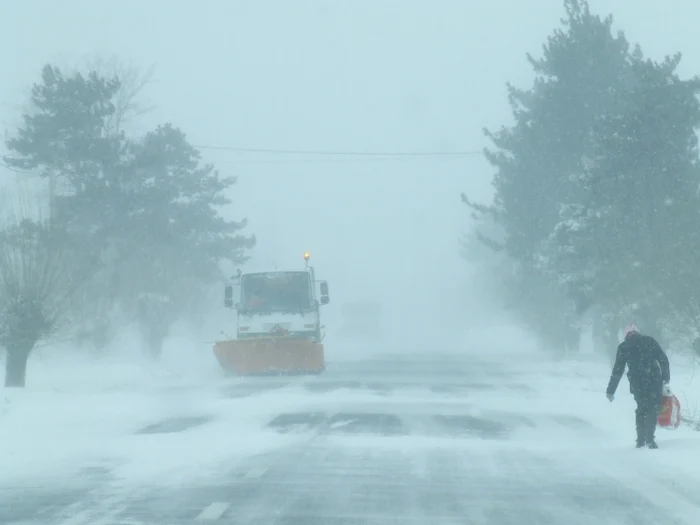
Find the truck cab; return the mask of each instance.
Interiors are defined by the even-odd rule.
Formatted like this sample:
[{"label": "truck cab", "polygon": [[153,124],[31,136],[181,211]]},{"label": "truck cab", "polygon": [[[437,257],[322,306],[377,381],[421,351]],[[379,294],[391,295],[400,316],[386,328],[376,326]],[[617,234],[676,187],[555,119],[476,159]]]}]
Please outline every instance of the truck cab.
[{"label": "truck cab", "polygon": [[307,266],[302,270],[292,271],[270,271],[247,273],[239,272],[225,288],[225,307],[237,310],[237,339],[245,339],[278,336],[305,339],[320,343],[323,338],[321,331],[320,307],[329,303],[328,285],[326,281],[316,281],[313,268],[308,265],[309,256],[307,252],[304,257]]}]

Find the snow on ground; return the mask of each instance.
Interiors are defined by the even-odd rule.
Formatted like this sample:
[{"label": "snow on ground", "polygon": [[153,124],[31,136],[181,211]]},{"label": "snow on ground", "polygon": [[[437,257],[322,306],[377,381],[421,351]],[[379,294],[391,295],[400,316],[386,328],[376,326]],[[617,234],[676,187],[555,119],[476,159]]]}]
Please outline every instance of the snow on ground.
[{"label": "snow on ground", "polygon": [[[485,440],[479,444],[484,450],[509,448],[574,455],[585,454],[582,460],[593,458],[604,465],[614,465],[616,461],[635,476],[638,464],[673,483],[673,474],[684,475],[700,480],[700,433],[685,422],[677,429],[658,428],[656,436],[661,449],[643,457],[635,447],[635,404],[625,375],[619,384],[614,402],[610,403],[604,395],[613,364],[592,352],[592,345],[584,343],[581,355],[552,361],[538,351],[536,342],[511,325],[494,325],[472,330],[453,345],[443,344],[440,349],[451,353],[478,349],[479,357],[505,363],[517,363],[517,371],[534,391],[516,396],[507,383],[494,390],[475,391],[468,396],[471,406],[466,409],[470,416],[486,418],[499,414],[515,414],[529,418],[532,425],[517,430],[511,441],[507,442]],[[700,369],[696,374],[690,359],[683,355],[671,354],[671,388],[682,404],[682,417],[700,421]],[[399,437],[388,440],[383,437],[353,437],[336,438],[336,442],[351,446],[373,446],[411,449],[451,447],[474,449],[475,441],[456,438],[427,438]],[[417,389],[396,394],[389,399],[373,399],[374,406],[403,405],[413,414],[436,409],[430,404],[437,403],[441,414],[464,413],[465,399],[438,400],[426,390]],[[363,401],[355,394],[347,404]],[[561,417],[553,423],[553,416]],[[572,429],[578,430],[572,437]]]},{"label": "snow on ground", "polygon": [[[264,435],[259,429],[278,407],[268,401],[273,394],[256,396],[255,400],[222,398],[220,391],[233,381],[223,376],[211,353],[204,351],[200,365],[166,358],[161,366],[145,362],[132,354],[120,359],[111,358],[93,359],[75,356],[58,355],[54,352],[38,352],[30,358],[27,389],[0,389],[0,486],[22,483],[42,484],[42,480],[53,477],[67,478],[85,467],[106,467],[125,483],[158,481],[176,484],[184,474],[191,480],[218,468],[221,457],[235,457],[268,450],[290,441],[270,432]],[[209,417],[212,421],[184,433],[139,434],[148,425],[188,417]]]},{"label": "snow on ground", "polygon": [[[546,359],[509,329],[473,333],[453,346],[479,352],[479,357],[513,366],[519,374],[492,389],[477,390],[465,398],[444,396],[420,387],[397,389],[389,397],[367,390],[342,389],[318,394],[294,385],[242,398],[222,397],[222,390],[240,381],[223,377],[208,347],[166,352],[163,363],[151,366],[134,357],[134,351],[117,358],[89,359],[43,351],[31,357],[26,390],[0,390],[0,485],[35,484],[54,477],[64,479],[86,467],[106,467],[125,485],[191,483],[219,473],[236,459],[272,450],[309,437],[292,433],[284,435],[262,428],[272,417],[285,411],[353,408],[366,410],[391,408],[395,413],[464,413],[483,418],[512,414],[528,418],[531,424],[521,427],[509,442],[452,438],[407,437],[333,437],[338,444],[413,449],[443,447],[506,447],[573,456],[603,465],[614,461],[635,473],[641,468],[672,481],[677,473],[697,478],[700,467],[700,434],[687,427],[656,431],[661,450],[647,453],[634,449],[634,402],[623,377],[614,403],[609,403],[604,395],[611,367],[593,356],[555,362]],[[700,381],[674,361],[672,387],[683,403],[700,399]],[[149,425],[184,417],[211,417],[211,421],[183,432],[156,434],[138,433]],[[517,393],[515,382],[525,382],[532,391]],[[565,418],[553,423],[553,414]],[[182,341],[171,344],[187,347]]]},{"label": "snow on ground", "polygon": [[[530,443],[535,447],[554,450],[563,449],[584,454],[580,460],[607,463],[609,470],[617,470],[617,474],[624,479],[625,474],[638,475],[643,478],[651,473],[659,481],[666,480],[669,485],[675,485],[675,478],[689,477],[700,481],[700,433],[686,423],[675,429],[657,428],[656,436],[660,449],[649,453],[634,448],[635,432],[635,402],[629,391],[629,385],[625,375],[621,380],[612,404],[606,399],[605,392],[612,365],[592,357],[547,364],[542,378],[540,399],[529,405],[528,411],[535,413],[542,411],[556,411],[578,417],[593,424],[603,432],[582,430],[580,442],[574,446],[569,442],[558,441],[556,432],[548,432],[548,441],[543,444],[538,444],[541,428],[534,432],[524,432],[519,437],[520,444]],[[700,401],[700,378],[695,376],[687,358],[671,354],[671,388],[680,401],[682,415],[688,418],[694,405]]]}]

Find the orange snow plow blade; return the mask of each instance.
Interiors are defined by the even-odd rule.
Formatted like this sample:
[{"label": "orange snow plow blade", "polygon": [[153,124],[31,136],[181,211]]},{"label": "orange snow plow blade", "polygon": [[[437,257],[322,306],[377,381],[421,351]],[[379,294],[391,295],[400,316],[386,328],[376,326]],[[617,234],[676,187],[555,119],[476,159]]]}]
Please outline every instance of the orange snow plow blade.
[{"label": "orange snow plow blade", "polygon": [[323,345],[308,340],[279,337],[219,341],[214,343],[214,353],[221,367],[229,373],[240,376],[257,375],[293,375],[316,374],[322,373],[325,369],[324,350]]}]

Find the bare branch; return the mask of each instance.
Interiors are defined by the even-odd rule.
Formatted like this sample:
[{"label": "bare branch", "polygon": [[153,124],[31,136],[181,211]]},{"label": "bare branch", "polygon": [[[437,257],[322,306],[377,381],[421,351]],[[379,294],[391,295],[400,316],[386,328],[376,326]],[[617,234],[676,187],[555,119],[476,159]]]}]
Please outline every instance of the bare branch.
[{"label": "bare branch", "polygon": [[124,61],[115,56],[105,57],[97,55],[83,59],[82,64],[72,68],[74,73],[80,72],[84,74],[94,72],[105,78],[118,78],[121,86],[114,99],[115,111],[107,126],[107,133],[120,133],[126,125],[132,124],[141,117],[151,112],[156,108],[155,104],[140,100],[146,87],[155,82],[155,64],[143,70],[131,61]]},{"label": "bare branch", "polygon": [[6,210],[4,219],[0,228],[0,342],[9,352],[19,350],[28,354],[38,341],[53,334],[70,317],[70,302],[82,280],[76,268],[73,254],[67,247],[63,233],[55,228],[51,221],[44,219],[41,206],[29,207],[19,200],[15,210]]}]

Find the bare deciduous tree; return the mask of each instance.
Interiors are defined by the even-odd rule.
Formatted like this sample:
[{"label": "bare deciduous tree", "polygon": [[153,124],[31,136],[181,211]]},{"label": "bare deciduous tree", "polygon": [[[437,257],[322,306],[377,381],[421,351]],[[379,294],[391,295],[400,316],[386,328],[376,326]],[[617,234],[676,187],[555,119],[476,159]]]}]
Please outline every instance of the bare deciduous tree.
[{"label": "bare deciduous tree", "polygon": [[64,236],[48,221],[23,213],[6,223],[0,232],[0,344],[6,351],[5,387],[25,387],[27,360],[37,342],[48,337],[64,326],[70,320],[71,300],[79,285],[79,273],[70,258]]}]

